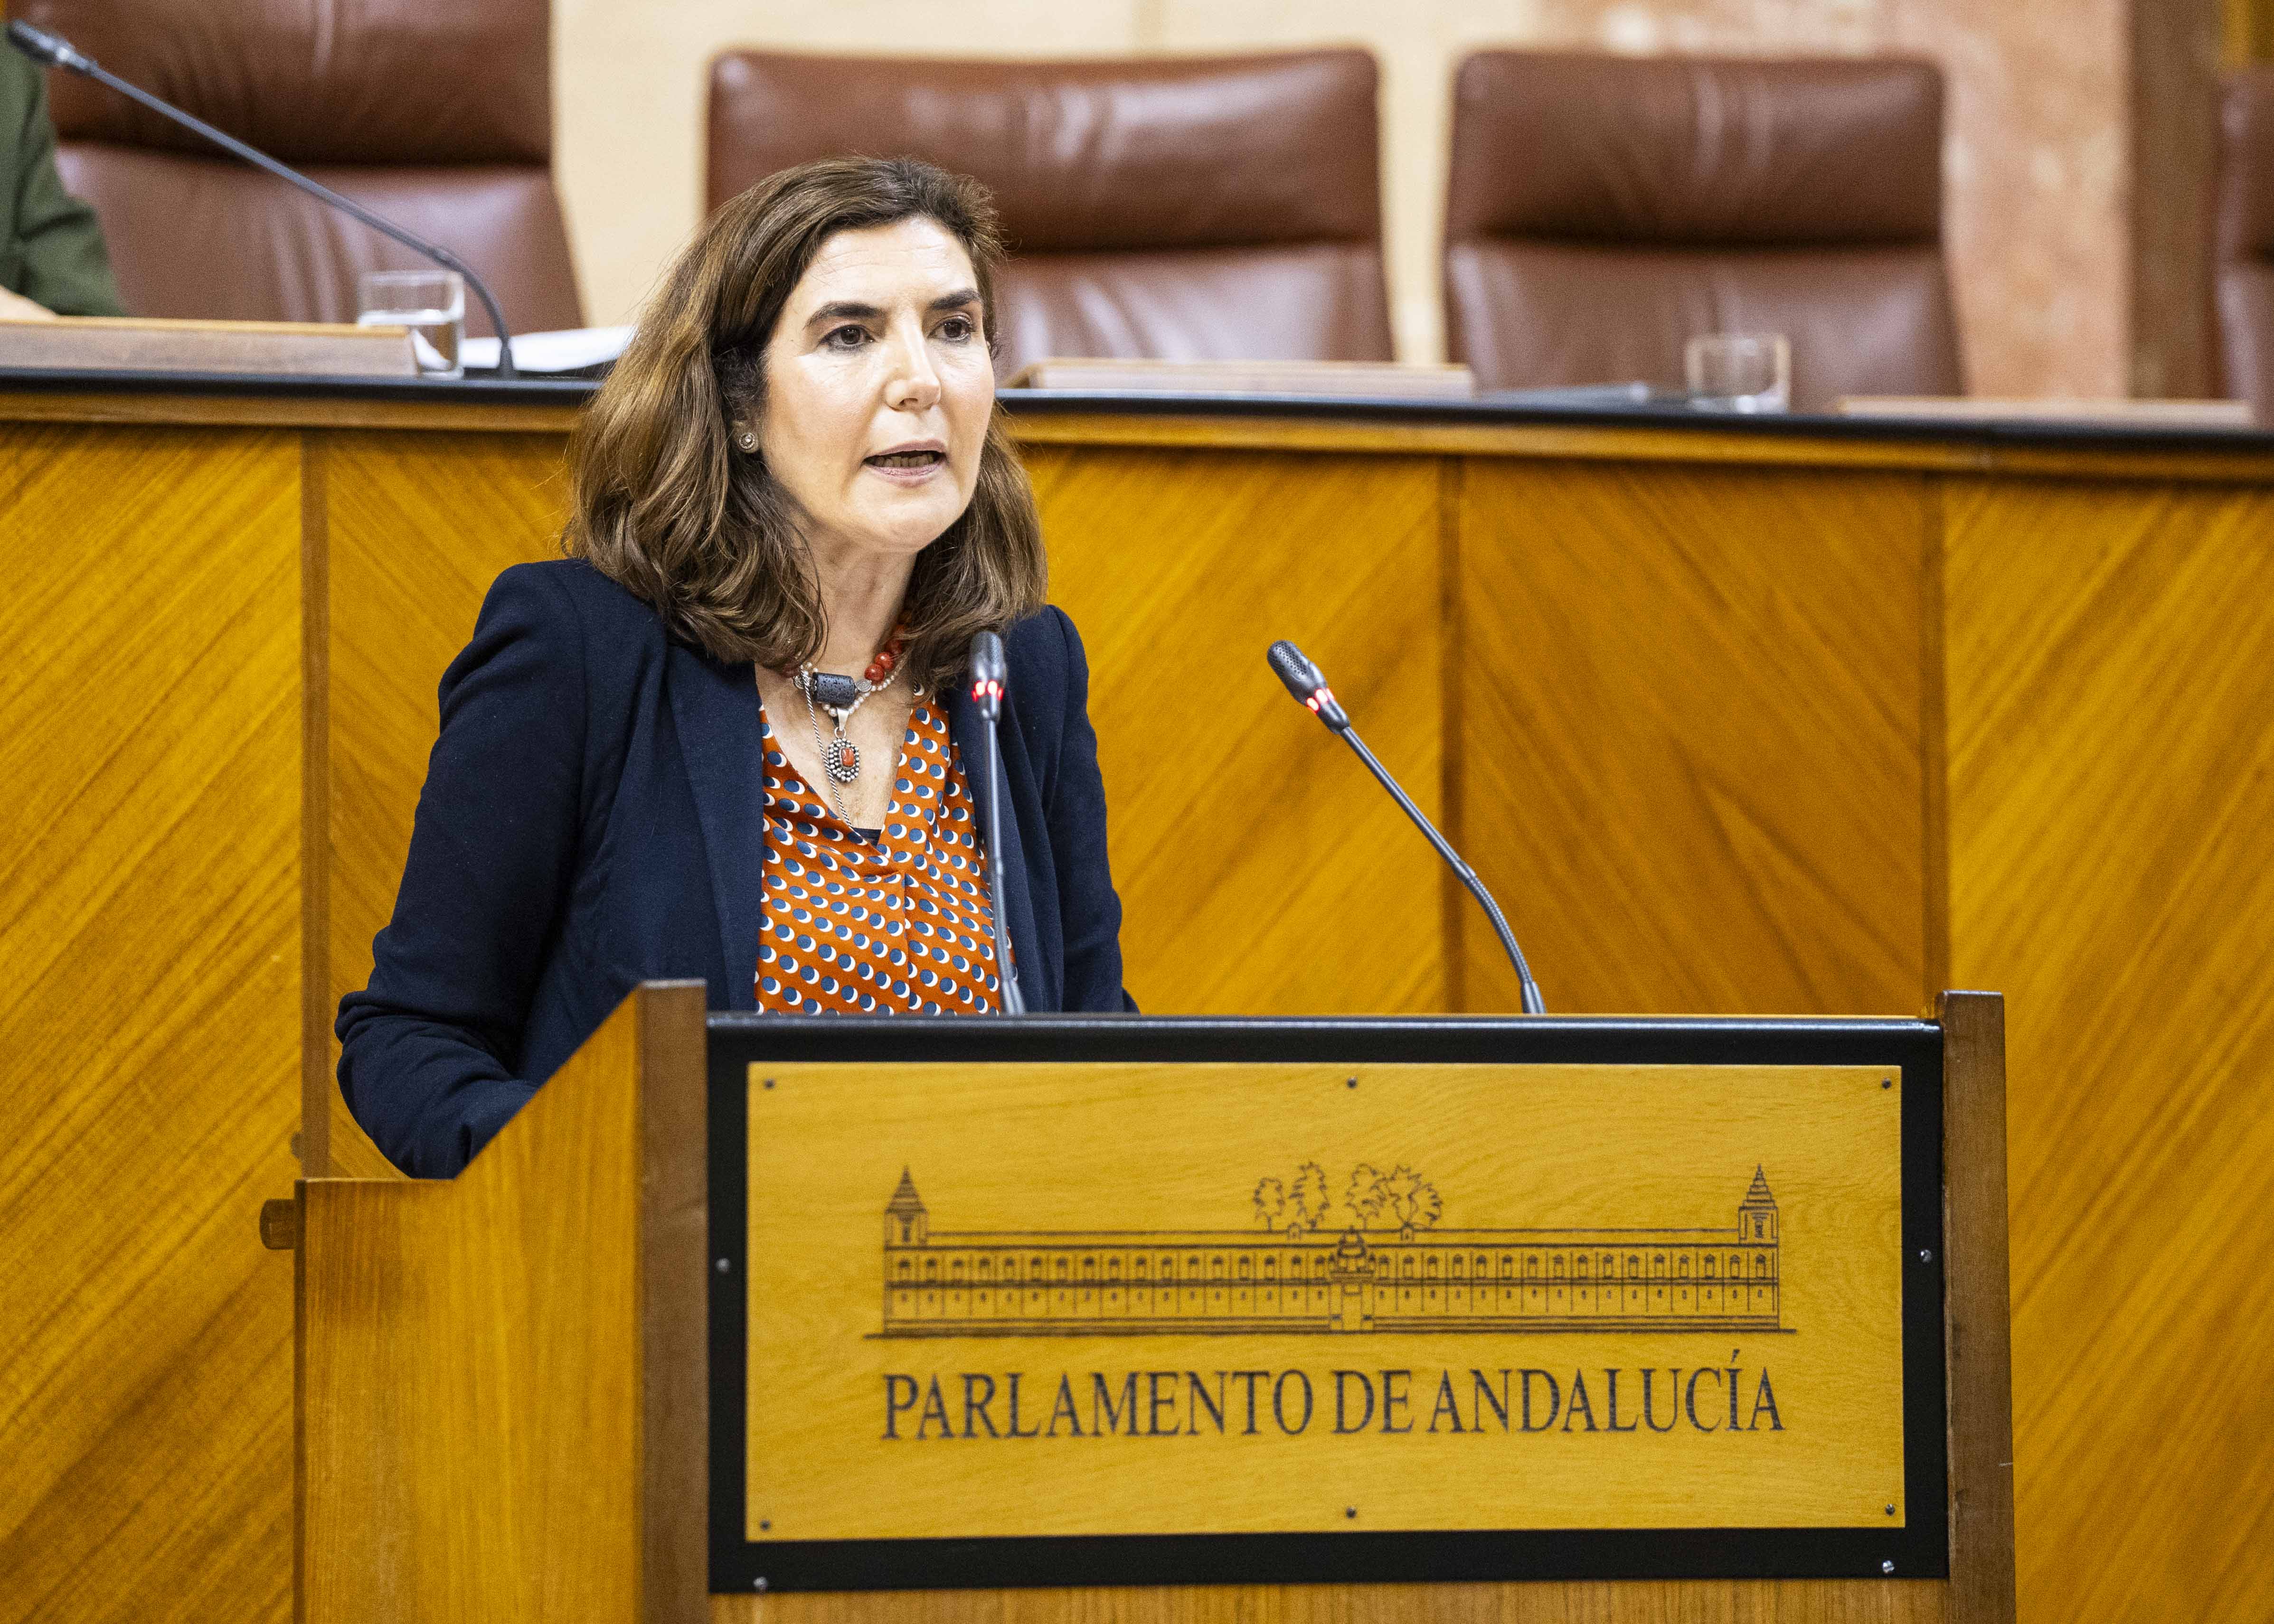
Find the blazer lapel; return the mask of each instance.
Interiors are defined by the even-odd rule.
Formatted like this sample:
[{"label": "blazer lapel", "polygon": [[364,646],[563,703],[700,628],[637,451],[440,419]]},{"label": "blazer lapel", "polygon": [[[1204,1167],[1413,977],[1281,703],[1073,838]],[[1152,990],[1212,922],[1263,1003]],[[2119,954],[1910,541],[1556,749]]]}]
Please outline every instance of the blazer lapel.
[{"label": "blazer lapel", "polygon": [[764,797],[760,704],[750,665],[723,665],[676,642],[669,649],[668,682],[673,716],[704,843],[720,929],[728,1010],[755,1009],[755,979],[763,910],[762,872],[764,831]]},{"label": "blazer lapel", "polygon": [[[1020,991],[1029,1011],[1042,1012],[1057,1009],[1057,994],[1049,987],[1037,945],[1030,890],[1020,837],[1014,799],[1006,797],[1001,818],[1002,851],[987,853],[989,863],[1000,865],[1004,883],[1004,900],[1015,967],[1019,969]],[[946,688],[950,734],[963,764],[983,837],[997,785],[987,768],[983,721],[967,688],[960,679]],[[1009,771],[1008,752],[1015,744],[1016,731],[1007,713],[1001,719],[998,731],[1005,753],[1004,774],[1007,785]]]}]

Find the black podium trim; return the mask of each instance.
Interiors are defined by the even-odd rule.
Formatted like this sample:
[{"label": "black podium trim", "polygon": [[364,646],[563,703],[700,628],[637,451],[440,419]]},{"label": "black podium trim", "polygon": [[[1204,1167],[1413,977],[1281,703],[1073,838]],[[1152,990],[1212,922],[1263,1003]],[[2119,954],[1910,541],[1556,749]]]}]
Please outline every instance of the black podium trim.
[{"label": "black podium trim", "polygon": [[[1943,1032],[1935,1023],[1907,1020],[1518,1019],[1236,1019],[1110,1017],[814,1019],[714,1014],[709,1018],[709,1220],[714,1267],[710,1301],[711,1589],[713,1593],[1099,1585],[1726,1578],[1946,1578],[1948,1574],[1946,1395],[1944,1357],[1942,1183]],[[1026,1062],[1884,1065],[1901,1071],[1902,1341],[1906,1524],[1893,1529],[1703,1529],[1198,1535],[752,1542],[745,1535],[748,1078],[752,1064]]]}]

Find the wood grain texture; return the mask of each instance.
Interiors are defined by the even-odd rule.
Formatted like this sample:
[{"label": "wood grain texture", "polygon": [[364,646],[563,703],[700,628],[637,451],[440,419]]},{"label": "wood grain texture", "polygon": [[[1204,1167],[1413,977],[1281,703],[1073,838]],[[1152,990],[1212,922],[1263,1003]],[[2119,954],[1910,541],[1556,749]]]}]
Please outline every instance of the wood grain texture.
[{"label": "wood grain texture", "polygon": [[300,696],[297,436],[284,432],[10,427],[0,431],[0,645],[10,650],[0,697],[0,1620],[281,1620],[289,1607],[290,1266],[262,1249],[254,1220],[260,1197],[288,1188],[298,1100]]},{"label": "wood grain texture", "polygon": [[1053,598],[1076,620],[1091,662],[1090,708],[1107,789],[1114,880],[1124,901],[1126,981],[1141,1007],[1154,1013],[1388,1012],[1444,1009],[1442,904],[1437,860],[1342,744],[1294,703],[1264,663],[1269,642],[1291,636],[1361,705],[1361,731],[1427,813],[1436,814],[1441,760],[1438,469],[1425,460],[1104,450],[1033,453],[1029,462],[1050,550]]},{"label": "wood grain texture", "polygon": [[[703,1109],[702,992],[686,986],[645,988],[626,1002],[456,1181],[315,1180],[304,1183],[298,1295],[301,1624],[418,1624],[441,1619],[649,1624],[700,1617],[704,1589],[700,1545],[708,1486],[704,1433],[703,1144],[682,1130]],[[669,1396],[660,1410],[646,1395],[659,1383]]]},{"label": "wood grain texture", "polygon": [[[1921,656],[1926,512],[1920,481],[1899,476],[1796,477],[1759,470],[1471,461],[1465,474],[1460,544],[1464,706],[1457,754],[1465,780],[1458,842],[1510,916],[1552,1011],[1912,1013],[1926,997]],[[1518,1009],[1517,986],[1479,909],[1459,914],[1469,1009]]]},{"label": "wood grain texture", "polygon": [[[1135,682],[1141,634],[1114,652],[1121,584],[1190,613],[1232,683],[1269,681],[1251,649],[1293,626],[1208,601],[1214,572],[1277,615],[1313,601],[1312,551],[1374,545],[1435,560],[1371,584],[1401,627],[1457,552],[1458,604],[1601,660],[1600,713],[1656,715],[1721,748],[1743,718],[1702,697],[1718,680],[1769,712],[1743,783],[1877,759],[1896,804],[1899,711],[1917,705],[1934,759],[1933,669],[1946,665],[1949,977],[1934,974],[1935,773],[1917,769],[1923,902],[1872,901],[1876,866],[1834,876],[1820,909],[1785,887],[1727,909],[1721,881],[1651,898],[1639,916],[1581,889],[1556,904],[1591,929],[1661,936],[1660,984],[1585,940],[1535,940],[1527,874],[1495,875],[1556,1007],[1805,1008],[1808,988],[1847,986],[1846,1008],[1915,1009],[1919,988],[1950,978],[2011,994],[2016,1481],[2023,1617],[2247,1613],[2269,1589],[2270,1511],[2251,1488],[2274,1412],[2236,1350],[2270,1342],[2258,1176],[2274,1146],[2252,1091],[2274,1001],[2268,852],[2269,455],[2256,443],[2036,441],[1962,433],[1771,438],[1707,430],[1029,414],[1016,425],[1033,452],[1062,587],[1117,692]],[[225,729],[201,647],[284,710],[277,744],[290,786],[300,653],[267,654],[308,613],[285,595],[215,585],[216,561],[272,545],[264,490],[279,490],[289,530],[291,443],[343,447],[347,497],[320,509],[353,550],[331,575],[328,728],[346,751],[328,778],[327,849],[361,865],[311,951],[319,1011],[354,983],[390,903],[433,723],[433,685],[499,566],[549,548],[564,408],[19,390],[0,395],[0,537],[12,575],[0,623],[35,651],[72,624],[136,651],[114,669],[67,655],[14,659],[0,683],[11,820],[0,942],[36,942],[34,967],[81,964],[67,918],[87,905],[132,934],[173,928],[214,950],[178,963],[92,954],[102,994],[132,1018],[22,1049],[35,1003],[11,1005],[1,1190],[13,1205],[154,1147],[111,1143],[113,1116],[72,1106],[48,1079],[94,1075],[89,1054],[161,1057],[111,1103],[153,1112],[186,1066],[195,1102],[226,1073],[237,1113],[198,1129],[198,1180],[271,1127],[265,1065],[290,1088],[294,1064],[253,1044],[274,993],[288,1043],[299,1030],[298,949],[240,889],[294,873],[290,832],[267,863],[267,726],[207,754],[205,778],[150,749]],[[129,1571],[94,1554],[139,1549],[160,1606],[260,1613],[282,1584],[245,1558],[282,1491],[259,1488],[283,1333],[260,1274],[215,1299],[199,1270],[261,1265],[250,1214],[290,1176],[280,1144],[258,1150],[228,1217],[191,1189],[177,1208],[93,1221],[88,1251],[41,1216],[4,1282],[39,1312],[0,1319],[0,1424],[12,1474],[0,1492],[0,1567],[34,1583],[0,1587],[0,1620],[69,1580],[124,1605]],[[1921,532],[1941,537],[1947,620],[1911,627],[1927,674],[1910,695],[1874,686],[1864,736],[1820,730],[1771,750],[1818,684],[1854,697],[1773,630],[1871,616],[1916,539],[1887,491],[1922,489]],[[1806,875],[1830,845],[1812,816],[1757,854],[1654,804],[1698,806],[1695,767],[1625,737],[1600,770],[1573,751],[1561,771],[1653,775],[1608,803],[1613,839],[1638,843],[1650,873],[1724,866]],[[1331,794],[1320,786],[1337,749],[1274,691],[1236,718],[1277,756],[1216,807],[1232,822],[1170,833],[1186,847],[1259,838],[1299,766],[1306,838],[1343,838],[1332,815],[1374,794],[1348,760]],[[1396,764],[1419,794],[1434,783],[1478,845],[1495,805],[1522,805],[1522,838],[1585,846],[1598,803],[1446,779],[1434,741]],[[1397,694],[1374,741],[1509,741],[1480,719],[1343,646],[1314,645],[1347,695]],[[72,854],[146,792],[162,797],[151,854],[117,880],[148,917],[126,921],[109,868]],[[1158,763],[1105,736],[1117,846],[1151,838]],[[1188,934],[1149,1003],[1286,938],[1243,916],[1229,938]],[[154,1294],[152,1315],[83,1372],[60,1353],[118,1289]],[[1543,552],[1556,594],[1475,567],[1501,531]],[[1584,718],[1573,682],[1517,646],[1521,703]],[[200,964],[259,966],[273,937],[283,989],[205,994]],[[1377,979],[1305,969],[1268,995],[1317,1008]],[[1791,959],[1791,910],[1811,929],[1864,909],[1866,924],[1804,966]],[[1421,611],[1417,666],[1461,666],[1465,626]],[[1360,961],[1371,921],[1318,894],[1333,932],[1313,954]],[[1750,536],[1765,552],[1714,609],[1699,570]],[[158,828],[218,808],[248,832],[191,852]],[[168,1492],[139,1496],[147,1464],[219,1450],[244,1470],[157,1474]],[[74,572],[112,553],[133,565],[82,615]],[[1251,909],[1279,907],[1260,848],[1236,862]],[[1889,841],[1879,798],[1825,826]],[[136,1188],[173,1201],[179,1169],[135,1161]],[[1720,1590],[1667,1591],[1668,1607],[1752,1606]],[[1520,505],[1561,488],[1569,499],[1551,535]],[[1367,849],[1412,855],[1395,823],[1367,831]],[[1485,490],[1502,492],[1496,523],[1463,524]],[[1869,618],[1864,643],[1893,649],[1897,632]],[[1330,485],[1303,525],[1274,523]],[[1329,616],[1357,636],[1369,601]],[[230,471],[200,485],[201,446]]]},{"label": "wood grain texture", "polygon": [[1897,1581],[1877,1583],[1852,1581],[1555,1583],[1539,1583],[1187,1587],[712,1597],[711,1624],[1942,1624],[1946,1586],[1942,1581]]},{"label": "wood grain texture", "polygon": [[329,976],[330,825],[330,550],[328,502],[328,436],[305,430],[299,437],[300,481],[302,793],[298,829],[301,864],[302,1027],[300,1127],[295,1145],[303,1176],[325,1176],[330,1170],[332,1101],[338,1094],[332,1026],[337,1006]]},{"label": "wood grain texture", "polygon": [[2014,1494],[2004,1005],[1996,994],[1946,991],[1939,1000],[1938,1017],[1944,1029],[1945,1320],[1951,1520],[1949,1614],[1954,1624],[2009,1624],[2015,1615]]},{"label": "wood grain texture", "polygon": [[1825,432],[1783,425],[1752,432],[1709,424],[1656,425],[1369,418],[1363,413],[1294,417],[1034,412],[1020,415],[1013,407],[1013,427],[1022,446],[1300,450],[1355,455],[1424,455],[1796,469],[2028,475],[2090,480],[2168,479],[2203,483],[2274,479],[2274,454],[2264,434],[2063,434],[2056,425],[2018,434],[2010,425],[1896,425],[1883,432]]},{"label": "wood grain texture", "polygon": [[529,433],[563,439],[573,425],[578,408],[573,404],[474,403],[448,398],[449,391],[424,391],[414,396],[271,392],[236,395],[203,390],[179,392],[137,387],[116,390],[0,390],[0,421],[132,424],[342,429],[443,430],[470,432]]},{"label": "wood grain texture", "polygon": [[1918,436],[1748,432],[1706,424],[1668,428],[1566,421],[1525,422],[1464,421],[1451,418],[1370,419],[1362,415],[1226,416],[1156,412],[1020,413],[1013,407],[1012,427],[1024,449],[1050,446],[1308,452],[1354,455],[1489,456],[1837,468],[1973,471],[1992,465],[1993,450],[1962,435]]},{"label": "wood grain texture", "polygon": [[[1735,1527],[1890,1529],[1904,1520],[1901,1093],[1861,1056],[1850,1066],[1308,1064],[876,1065],[767,1062],[749,1077],[747,1537],[755,1541],[1197,1533],[1309,1533],[1329,1542],[1355,1530]],[[1436,1194],[1435,1216],[1350,1207],[1356,1167],[1413,1169]],[[1315,1227],[1257,1222],[1259,1179],[1291,1196],[1312,1161],[1329,1201]],[[1363,1248],[1365,1284],[1332,1285],[1321,1271],[1338,1248]],[[1559,1390],[1519,1376],[1487,1403],[1474,1374],[1531,1364]],[[1404,1375],[1394,1414],[1385,1371]]]},{"label": "wood grain texture", "polygon": [[693,981],[645,983],[638,991],[639,1207],[637,1269],[640,1385],[639,1500],[643,1624],[699,1620],[707,1598],[710,1505],[708,1127],[706,985]]},{"label": "wood grain texture", "polygon": [[[369,981],[373,938],[391,915],[429,753],[439,728],[436,688],[443,671],[471,637],[482,600],[498,573],[514,563],[555,555],[566,496],[561,443],[541,437],[353,432],[323,437],[323,520],[328,548],[328,1006]],[[328,1094],[329,1162],[311,1172],[381,1177],[393,1169],[352,1120],[335,1086]],[[327,1034],[323,1074],[335,1073],[338,1049]]]},{"label": "wood grain texture", "polygon": [[[1025,411],[1013,400],[1011,428],[1022,447],[1141,447],[1320,452],[1389,456],[1480,456],[2027,475],[2114,480],[2150,478],[2208,483],[2274,479],[2274,449],[2263,434],[2115,437],[2053,431],[2022,437],[1962,425],[1924,432],[1910,425],[1886,433],[1796,431],[1781,425],[1749,432],[1706,423],[1676,425],[1369,417],[1363,409],[1295,417],[1193,413]],[[563,403],[469,402],[388,396],[24,389],[0,388],[0,422],[139,423],[523,434],[561,440],[574,425],[578,407]]]},{"label": "wood grain texture", "polygon": [[1962,984],[1999,987],[2007,996],[2018,1585],[2024,1619],[2258,1616],[2274,1592],[2274,1500],[2259,1492],[2273,1461],[2274,1394],[2248,1350],[2274,1345],[2274,1229],[2265,1222],[2265,1169],[2274,1158],[2274,1115],[2264,1109],[2264,1056],[2274,1039],[2274,492],[1963,482],[1946,493],[1953,972]]},{"label": "wood grain texture", "polygon": [[336,324],[203,321],[140,318],[65,317],[59,320],[0,320],[0,366],[26,370],[60,368],[131,373],[249,374],[309,379],[379,378],[415,379],[419,371],[408,329]]}]

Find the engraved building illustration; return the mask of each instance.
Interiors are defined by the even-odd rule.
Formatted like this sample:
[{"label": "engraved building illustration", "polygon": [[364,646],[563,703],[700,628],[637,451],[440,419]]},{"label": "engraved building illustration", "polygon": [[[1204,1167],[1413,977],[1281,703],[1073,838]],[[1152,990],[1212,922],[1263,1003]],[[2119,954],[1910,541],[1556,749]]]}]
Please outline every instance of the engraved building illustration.
[{"label": "engraved building illustration", "polygon": [[1364,1229],[1354,1225],[1295,1235],[1262,1231],[937,1231],[907,1170],[884,1211],[883,1334],[889,1336],[1652,1329],[1731,1331],[1781,1328],[1778,1209],[1763,1171],[1758,1168],[1729,1227],[1689,1229]]}]

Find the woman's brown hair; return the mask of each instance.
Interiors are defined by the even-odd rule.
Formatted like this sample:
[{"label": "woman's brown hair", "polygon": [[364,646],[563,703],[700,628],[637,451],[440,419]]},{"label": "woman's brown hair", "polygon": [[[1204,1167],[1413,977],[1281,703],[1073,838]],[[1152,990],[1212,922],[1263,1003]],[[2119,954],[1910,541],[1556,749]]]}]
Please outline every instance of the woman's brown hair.
[{"label": "woman's brown hair", "polygon": [[[789,296],[825,241],[838,232],[928,218],[962,243],[973,266],[990,344],[995,341],[994,275],[1003,254],[990,198],[977,183],[915,161],[838,158],[780,170],[717,210],[672,267],[644,312],[635,337],[580,418],[568,447],[574,503],[563,546],[657,608],[672,633],[725,662],[757,661],[779,670],[813,658],[825,641],[825,610],[794,502],[756,455],[735,454],[729,441],[733,420],[757,421],[766,395],[762,355]],[[936,689],[961,670],[970,637],[982,628],[999,631],[1043,605],[1047,570],[1033,495],[997,410],[989,425],[972,500],[962,515],[917,557],[902,615],[909,635],[902,668],[914,684]]]}]

